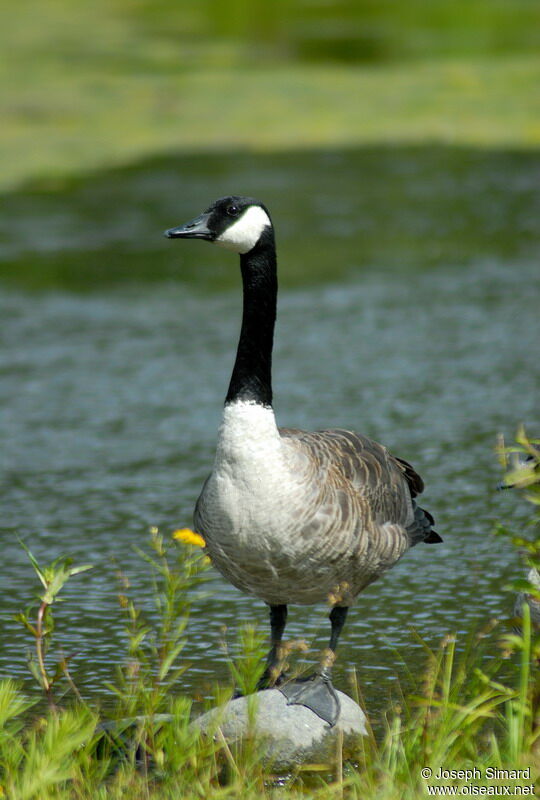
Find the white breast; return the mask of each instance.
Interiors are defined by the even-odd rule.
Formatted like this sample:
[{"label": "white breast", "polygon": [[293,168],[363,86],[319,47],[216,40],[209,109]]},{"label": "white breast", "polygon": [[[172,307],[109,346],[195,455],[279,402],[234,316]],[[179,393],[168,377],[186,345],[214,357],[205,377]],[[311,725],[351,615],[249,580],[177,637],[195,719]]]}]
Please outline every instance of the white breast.
[{"label": "white breast", "polygon": [[280,572],[283,566],[298,563],[304,546],[292,529],[295,510],[302,501],[302,486],[285,444],[279,434],[272,409],[252,402],[238,401],[225,406],[213,471],[204,488],[196,509],[195,528],[206,539],[208,551],[215,566],[235,585],[247,592],[261,596],[281,582]]},{"label": "white breast", "polygon": [[250,401],[238,401],[225,406],[218,441],[212,481],[216,492],[215,500],[219,503],[221,511],[225,513],[231,528],[236,532],[237,545],[247,537],[268,536],[268,528],[274,529],[278,525],[283,501],[291,488],[287,478],[289,470],[284,458],[283,443],[278,431],[272,409]]}]

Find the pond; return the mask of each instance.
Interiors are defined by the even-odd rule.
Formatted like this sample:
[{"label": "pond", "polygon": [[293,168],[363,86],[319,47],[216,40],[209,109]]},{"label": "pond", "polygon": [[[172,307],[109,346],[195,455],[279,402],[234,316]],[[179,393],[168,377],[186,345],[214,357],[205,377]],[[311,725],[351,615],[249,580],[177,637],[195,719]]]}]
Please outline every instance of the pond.
[{"label": "pond", "polygon": [[[382,579],[367,589],[349,616],[336,667],[336,684],[346,689],[348,672],[354,665],[369,709],[381,709],[394,686],[422,664],[421,636],[432,647],[448,632],[464,633],[494,617],[509,616],[513,601],[503,586],[522,571],[517,555],[491,531],[497,517],[522,526],[530,511],[517,494],[496,492],[499,470],[493,449],[498,431],[511,440],[519,422],[538,435],[539,246],[538,155],[472,151],[447,148],[369,148],[365,150],[295,154],[220,154],[162,159],[117,171],[28,186],[4,198],[2,241],[0,404],[2,455],[1,675],[26,679],[27,636],[12,618],[39,590],[27,558],[16,538],[21,537],[43,563],[65,553],[95,568],[71,580],[57,613],[57,637],[66,654],[73,653],[72,672],[87,696],[106,698],[104,685],[125,655],[123,621],[117,600],[119,570],[128,575],[136,598],[147,608],[151,589],[147,566],[132,549],[146,544],[150,525],[166,533],[190,524],[193,505],[212,463],[217,427],[235,351],[241,311],[240,279],[235,256],[202,243],[168,242],[161,230],[191,218],[217,196],[231,191],[258,195],[270,207],[277,229],[281,284],[274,361],[275,406],[279,424],[307,428],[350,427],[375,438],[414,464],[427,482],[422,504],[434,514],[443,545],[417,547]],[[241,621],[266,626],[266,608],[211,574],[209,598],[196,603],[188,632],[184,689],[203,695],[228,673],[221,646],[224,625],[233,644]],[[287,633],[310,641],[312,662],[329,635],[325,608],[293,607]]]}]

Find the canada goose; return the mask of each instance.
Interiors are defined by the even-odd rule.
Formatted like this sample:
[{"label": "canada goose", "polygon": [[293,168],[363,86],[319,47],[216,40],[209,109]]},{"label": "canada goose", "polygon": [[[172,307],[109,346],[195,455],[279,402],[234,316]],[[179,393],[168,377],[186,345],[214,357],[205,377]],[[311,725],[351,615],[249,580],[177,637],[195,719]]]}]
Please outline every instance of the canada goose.
[{"label": "canada goose", "polygon": [[273,225],[266,207],[251,197],[227,196],[216,201],[192,222],[165,231],[167,238],[204,239],[239,253],[243,287],[243,318],[235,362],[224,407],[213,470],[202,489],[194,514],[194,529],[204,537],[212,563],[236,587],[265,601],[270,606],[271,644],[265,675],[266,686],[279,670],[279,649],[287,618],[287,604],[311,604],[330,600],[331,637],[321,669],[315,676],[279,686],[290,702],[306,705],[333,726],[339,714],[339,703],[330,678],[338,640],[349,608],[357,594],[395,564],[408,548],[421,541],[432,543],[443,541],[431,527],[434,519],[413,500],[424,489],[422,480],[409,463],[391,455],[383,446],[359,434],[341,428],[312,432],[277,427],[272,406],[271,364],[277,293],[276,255]]}]

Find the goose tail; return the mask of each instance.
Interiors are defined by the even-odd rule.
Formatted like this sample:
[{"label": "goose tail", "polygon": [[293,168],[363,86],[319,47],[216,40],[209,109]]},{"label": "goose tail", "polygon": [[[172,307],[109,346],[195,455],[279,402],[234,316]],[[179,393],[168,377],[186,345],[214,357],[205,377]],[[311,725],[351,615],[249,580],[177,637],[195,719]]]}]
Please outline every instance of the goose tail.
[{"label": "goose tail", "polygon": [[439,543],[443,541],[442,537],[433,529],[434,519],[430,512],[420,507],[413,500],[414,515],[414,519],[411,525],[407,528],[407,532],[410,538],[411,546],[413,546],[420,542],[431,544]]}]

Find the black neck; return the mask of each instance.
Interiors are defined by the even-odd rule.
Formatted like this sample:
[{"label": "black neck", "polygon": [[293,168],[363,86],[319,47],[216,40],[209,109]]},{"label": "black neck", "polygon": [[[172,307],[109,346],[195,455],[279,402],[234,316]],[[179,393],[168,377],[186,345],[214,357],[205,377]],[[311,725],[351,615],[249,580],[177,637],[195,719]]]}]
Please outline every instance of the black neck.
[{"label": "black neck", "polygon": [[240,256],[243,285],[243,318],[235,363],[225,403],[229,403],[235,400],[251,400],[266,406],[272,406],[271,368],[273,337],[276,314],[277,290],[277,275],[275,246],[273,230],[269,228],[255,247],[246,254]]}]

